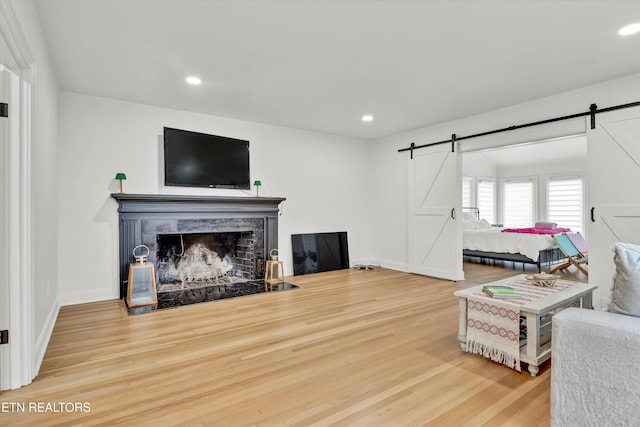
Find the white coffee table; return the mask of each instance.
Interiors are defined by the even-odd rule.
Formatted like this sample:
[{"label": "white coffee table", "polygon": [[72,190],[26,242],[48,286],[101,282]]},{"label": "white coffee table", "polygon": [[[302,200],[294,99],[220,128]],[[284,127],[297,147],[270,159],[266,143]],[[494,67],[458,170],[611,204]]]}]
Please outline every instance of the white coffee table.
[{"label": "white coffee table", "polygon": [[[592,293],[598,286],[573,281],[573,285],[554,294],[548,295],[530,303],[520,306],[520,314],[526,318],[527,336],[526,344],[521,346],[520,361],[528,364],[528,369],[532,376],[536,376],[539,371],[539,366],[551,357],[551,320],[553,315],[562,309],[572,305],[575,301],[580,300],[580,306],[584,308],[592,308]],[[494,285],[507,286],[516,280],[522,280],[527,276],[523,274],[509,278],[462,290],[454,292],[455,296],[459,297],[459,328],[458,337],[462,349],[466,351],[467,329],[467,298],[481,291],[483,286]]]}]

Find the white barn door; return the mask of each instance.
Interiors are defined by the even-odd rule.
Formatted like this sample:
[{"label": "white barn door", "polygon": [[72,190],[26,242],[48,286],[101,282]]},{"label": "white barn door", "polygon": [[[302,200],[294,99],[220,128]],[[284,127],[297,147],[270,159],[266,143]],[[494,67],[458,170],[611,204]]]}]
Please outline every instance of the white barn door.
[{"label": "white barn door", "polygon": [[462,265],[462,238],[460,230],[461,180],[461,160],[457,149],[453,153],[449,144],[443,144],[413,151],[413,159],[409,159],[409,179],[408,258],[408,271],[415,273],[452,280],[464,280]]},{"label": "white barn door", "polygon": [[610,290],[615,269],[611,247],[614,243],[620,241],[628,243],[640,244],[640,107],[634,107],[596,115],[596,128],[587,130],[588,146],[589,197],[588,228],[589,256],[589,283],[599,286],[595,294],[594,305],[600,309],[610,302]]}]

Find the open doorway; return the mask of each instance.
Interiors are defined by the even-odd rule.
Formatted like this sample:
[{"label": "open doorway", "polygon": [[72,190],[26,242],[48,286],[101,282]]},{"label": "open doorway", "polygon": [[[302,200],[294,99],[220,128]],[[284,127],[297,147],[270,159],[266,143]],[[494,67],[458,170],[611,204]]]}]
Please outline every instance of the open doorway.
[{"label": "open doorway", "polygon": [[[573,136],[519,144],[511,146],[466,152],[462,157],[462,200],[463,212],[463,251],[466,260],[475,259],[506,262],[508,266],[521,265],[529,269],[548,271],[553,262],[562,254],[542,251],[555,245],[549,233],[541,232],[532,237],[524,234],[524,230],[530,228],[532,234],[537,232],[536,225],[579,233],[586,239],[587,149],[587,136],[583,134]],[[523,231],[508,237],[500,235],[505,229]]]}]

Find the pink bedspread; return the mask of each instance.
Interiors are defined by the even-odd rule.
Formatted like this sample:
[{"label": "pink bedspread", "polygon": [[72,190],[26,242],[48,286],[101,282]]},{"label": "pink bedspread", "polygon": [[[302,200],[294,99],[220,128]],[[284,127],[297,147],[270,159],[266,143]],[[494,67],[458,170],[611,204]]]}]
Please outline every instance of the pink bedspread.
[{"label": "pink bedspread", "polygon": [[531,227],[529,228],[507,228],[502,230],[502,232],[518,233],[531,234],[555,234],[567,232],[571,232],[570,228],[566,228],[544,229],[539,229]]}]

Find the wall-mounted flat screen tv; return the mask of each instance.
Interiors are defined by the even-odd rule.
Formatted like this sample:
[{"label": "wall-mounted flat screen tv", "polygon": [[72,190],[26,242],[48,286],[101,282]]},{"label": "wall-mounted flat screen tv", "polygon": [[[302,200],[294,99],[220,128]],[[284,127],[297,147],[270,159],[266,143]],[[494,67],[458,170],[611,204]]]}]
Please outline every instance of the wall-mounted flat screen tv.
[{"label": "wall-mounted flat screen tv", "polygon": [[236,189],[250,189],[249,148],[249,141],[171,128],[164,127],[164,168],[165,186],[200,187]]}]

